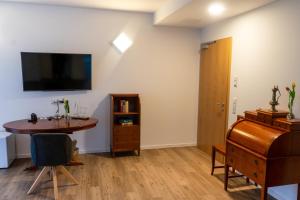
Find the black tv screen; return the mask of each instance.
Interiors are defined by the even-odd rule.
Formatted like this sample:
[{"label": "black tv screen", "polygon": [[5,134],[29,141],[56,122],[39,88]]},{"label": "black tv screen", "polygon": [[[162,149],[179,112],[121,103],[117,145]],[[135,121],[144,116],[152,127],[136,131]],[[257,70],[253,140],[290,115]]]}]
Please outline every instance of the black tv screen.
[{"label": "black tv screen", "polygon": [[91,54],[76,54],[54,53],[43,53],[21,52],[22,69],[23,83],[23,91],[50,91],[73,90],[91,90],[92,57]]}]

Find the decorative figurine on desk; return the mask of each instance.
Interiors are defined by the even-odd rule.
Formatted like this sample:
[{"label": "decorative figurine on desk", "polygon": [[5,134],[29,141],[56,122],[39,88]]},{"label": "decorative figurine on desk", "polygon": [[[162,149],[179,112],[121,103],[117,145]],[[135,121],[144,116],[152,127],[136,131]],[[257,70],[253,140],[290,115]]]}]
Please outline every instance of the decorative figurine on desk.
[{"label": "decorative figurine on desk", "polygon": [[31,123],[36,123],[38,120],[38,118],[36,114],[34,113],[31,114],[31,119],[27,121]]},{"label": "decorative figurine on desk", "polygon": [[296,85],[293,81],[292,85],[292,89],[291,89],[288,87],[286,87],[286,89],[289,95],[288,104],[289,112],[287,116],[287,119],[294,119],[295,117],[293,113],[293,106],[296,93],[295,90]]},{"label": "decorative figurine on desk", "polygon": [[[278,112],[278,110],[276,108],[277,105],[279,105],[279,102],[278,101],[281,95],[280,91],[278,87],[279,86],[274,86],[274,88],[272,90],[272,99],[269,104],[271,105],[271,111],[274,112]],[[277,91],[279,95],[278,97],[276,97],[277,95]]]}]

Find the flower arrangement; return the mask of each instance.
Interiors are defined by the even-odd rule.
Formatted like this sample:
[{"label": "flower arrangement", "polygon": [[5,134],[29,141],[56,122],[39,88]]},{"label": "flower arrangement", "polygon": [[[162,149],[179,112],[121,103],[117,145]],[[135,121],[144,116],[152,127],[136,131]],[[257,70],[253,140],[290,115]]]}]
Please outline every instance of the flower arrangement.
[{"label": "flower arrangement", "polygon": [[70,110],[69,101],[67,99],[63,99],[64,106],[65,112],[65,116],[64,116],[67,121],[71,120],[70,119]]},{"label": "flower arrangement", "polygon": [[289,95],[288,104],[289,114],[288,112],[287,118],[290,119],[294,119],[295,117],[293,113],[293,109],[294,101],[296,95],[296,91],[295,90],[296,85],[293,81],[291,89],[288,87],[286,87],[286,89]]},{"label": "flower arrangement", "polygon": [[70,113],[70,109],[69,102],[67,99],[65,99],[63,100],[64,104],[65,113],[68,114]]}]

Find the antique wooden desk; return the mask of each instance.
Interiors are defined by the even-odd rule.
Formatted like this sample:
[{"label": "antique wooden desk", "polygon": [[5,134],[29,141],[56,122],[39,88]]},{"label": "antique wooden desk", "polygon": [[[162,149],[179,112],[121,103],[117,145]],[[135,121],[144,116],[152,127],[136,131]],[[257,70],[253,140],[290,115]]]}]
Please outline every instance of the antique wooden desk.
[{"label": "antique wooden desk", "polygon": [[[261,200],[267,200],[267,187],[291,184],[300,184],[300,120],[287,120],[286,118],[287,112],[271,112],[264,110],[259,110],[255,111],[246,111],[244,116],[232,125],[227,134],[226,143],[227,153],[226,151],[225,172],[225,178],[224,187],[227,191],[228,179],[228,171],[230,166],[234,168],[257,183],[261,186]],[[300,193],[298,190],[298,199],[300,199],[299,195]]]}]

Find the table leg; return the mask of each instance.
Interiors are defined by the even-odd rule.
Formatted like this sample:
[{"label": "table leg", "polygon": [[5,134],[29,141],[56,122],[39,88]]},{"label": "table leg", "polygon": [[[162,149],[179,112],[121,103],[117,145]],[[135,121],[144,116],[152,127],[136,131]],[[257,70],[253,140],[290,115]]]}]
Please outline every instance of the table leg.
[{"label": "table leg", "polygon": [[229,167],[226,163],[226,160],[225,162],[225,170],[224,185],[224,190],[227,191],[228,186],[229,172]]},{"label": "table leg", "polygon": [[77,140],[73,140],[72,143],[72,158],[70,162],[70,163],[67,164],[67,166],[75,166],[84,165],[84,163],[80,161],[78,157],[79,153],[79,148],[75,145],[77,145]]}]

